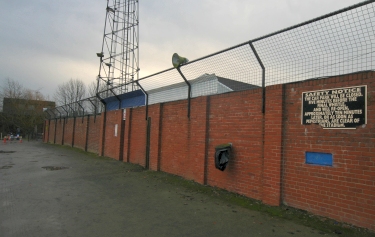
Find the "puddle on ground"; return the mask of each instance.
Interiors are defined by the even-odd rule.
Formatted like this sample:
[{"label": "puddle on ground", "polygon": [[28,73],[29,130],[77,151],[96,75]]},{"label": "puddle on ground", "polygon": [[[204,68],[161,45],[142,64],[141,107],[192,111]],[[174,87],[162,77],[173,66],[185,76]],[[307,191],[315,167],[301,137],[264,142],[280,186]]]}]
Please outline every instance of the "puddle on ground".
[{"label": "puddle on ground", "polygon": [[4,166],[0,167],[0,169],[9,169],[13,167],[14,166],[9,165]]},{"label": "puddle on ground", "polygon": [[45,166],[41,168],[52,171],[57,170],[67,169],[70,167],[66,167],[52,166]]},{"label": "puddle on ground", "polygon": [[15,153],[15,151],[6,151],[0,150],[0,153]]}]

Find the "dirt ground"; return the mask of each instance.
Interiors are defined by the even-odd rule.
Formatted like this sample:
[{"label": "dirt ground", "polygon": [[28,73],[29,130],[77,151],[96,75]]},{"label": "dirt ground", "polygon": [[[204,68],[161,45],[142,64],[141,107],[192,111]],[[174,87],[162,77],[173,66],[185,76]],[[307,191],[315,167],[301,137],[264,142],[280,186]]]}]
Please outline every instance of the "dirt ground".
[{"label": "dirt ground", "polygon": [[306,237],[321,236],[371,236],[372,234],[345,233],[342,229],[323,231],[319,228],[309,227],[284,218],[280,215],[271,215],[270,209],[266,212],[252,210],[241,204],[248,199],[240,198],[236,200],[235,195],[193,183],[171,175],[160,172],[148,171],[139,166],[121,162],[87,153],[72,148],[35,142],[14,142],[0,145],[0,236],[6,237],[51,236],[187,236],[302,236]]}]

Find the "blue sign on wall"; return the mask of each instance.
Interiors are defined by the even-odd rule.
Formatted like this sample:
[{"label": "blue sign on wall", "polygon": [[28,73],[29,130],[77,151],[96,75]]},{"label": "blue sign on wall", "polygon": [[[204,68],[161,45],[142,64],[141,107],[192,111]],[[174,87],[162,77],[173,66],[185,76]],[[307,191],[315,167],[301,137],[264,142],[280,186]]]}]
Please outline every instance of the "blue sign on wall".
[{"label": "blue sign on wall", "polygon": [[143,106],[146,104],[145,101],[145,94],[140,90],[135,90],[137,91],[133,91],[123,94],[106,98],[104,100],[106,103],[106,110],[109,111],[124,108]]},{"label": "blue sign on wall", "polygon": [[331,153],[310,152],[305,152],[305,156],[306,164],[311,164],[327,166],[332,166],[333,164],[333,157]]}]

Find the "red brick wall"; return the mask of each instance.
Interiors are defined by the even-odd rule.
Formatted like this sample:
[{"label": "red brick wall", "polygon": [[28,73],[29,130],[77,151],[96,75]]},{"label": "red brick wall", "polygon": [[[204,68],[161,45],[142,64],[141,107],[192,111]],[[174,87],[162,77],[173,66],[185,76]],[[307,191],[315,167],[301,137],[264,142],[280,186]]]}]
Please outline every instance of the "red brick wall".
[{"label": "red brick wall", "polygon": [[157,104],[149,106],[148,116],[151,117],[151,121],[150,142],[150,154],[149,167],[151,170],[155,170],[159,171],[160,169],[160,155],[161,133],[161,124],[162,118],[161,120],[162,112],[162,104]]},{"label": "red brick wall", "polygon": [[207,157],[208,125],[208,115],[209,109],[208,105],[210,97],[199,97],[191,100],[191,105],[190,118],[188,121],[188,136],[187,157],[185,158],[186,172],[187,177],[200,183],[205,184],[207,183],[207,178],[206,174],[207,166]]},{"label": "red brick wall", "polygon": [[85,149],[86,141],[87,120],[87,115],[86,117],[76,117],[75,125],[74,138],[74,147],[82,149]]},{"label": "red brick wall", "polygon": [[[375,72],[357,74],[266,87],[265,114],[262,113],[262,89],[195,98],[191,100],[191,117],[187,117],[187,100],[149,106],[148,115],[151,119],[150,148],[150,169],[172,173],[197,182],[219,187],[259,200],[271,205],[278,205],[282,202],[290,206],[306,210],[324,216],[375,230],[375,98]],[[368,94],[367,107],[367,124],[350,130],[340,129],[324,129],[318,125],[301,125],[301,104],[302,92],[352,86],[367,85]],[[127,110],[126,121],[122,120],[122,110],[108,112],[104,121],[104,114],[96,118],[96,122],[90,117],[89,128],[88,149],[113,158],[145,165],[146,147],[146,122],[145,118],[146,106]],[[215,146],[224,143],[233,143],[233,153],[225,172],[215,169],[214,160]],[[333,167],[305,164],[305,155],[306,151],[329,153],[333,155]],[[55,120],[51,120],[48,135],[48,142],[54,142]],[[57,119],[57,130],[56,143],[61,143],[62,122]],[[118,124],[117,137],[114,136],[115,124]],[[66,128],[65,134],[71,129],[69,124]],[[122,126],[126,126],[122,139]],[[105,138],[102,144],[102,133],[105,132]],[[66,134],[65,140],[68,144],[69,139]]]},{"label": "red brick wall", "polygon": [[131,124],[132,118],[132,113],[133,109],[132,108],[128,108],[127,110],[126,108],[126,116],[124,133],[123,146],[124,147],[123,152],[123,161],[125,162],[129,162],[130,156],[129,152],[130,150],[130,143],[131,139],[130,137],[132,128]]},{"label": "red brick wall", "polygon": [[50,128],[51,126],[49,140],[51,143],[55,143],[56,137],[56,135],[58,120],[56,119],[52,120],[51,119],[51,123]]},{"label": "red brick wall", "polygon": [[[216,186],[260,200],[262,199],[262,166],[263,162],[262,155],[262,125],[263,121],[262,106],[262,89],[257,89],[244,92],[240,92],[214,96],[210,98],[209,128],[208,167],[207,180],[209,185]],[[232,157],[225,171],[223,172],[215,168],[214,163],[214,159],[215,147],[224,143],[232,143]]]},{"label": "red brick wall", "polygon": [[49,125],[49,120],[45,120],[43,124],[43,142],[46,142],[44,143],[48,142]]},{"label": "red brick wall", "polygon": [[74,118],[68,118],[65,120],[65,124],[64,139],[64,145],[72,146],[73,136],[73,132]]},{"label": "red brick wall", "polygon": [[282,140],[283,104],[283,85],[278,85],[272,86],[266,88],[265,120],[264,125],[264,150],[262,186],[263,188],[262,199],[264,203],[271,205],[278,206],[281,200],[281,174],[282,152],[282,148],[281,144]]},{"label": "red brick wall", "polygon": [[45,122],[44,137],[44,142],[49,143],[51,138],[52,131],[50,131],[54,129],[54,125],[51,125],[53,121],[54,120],[46,120]]},{"label": "red brick wall", "polygon": [[89,152],[98,153],[99,151],[100,139],[101,133],[100,135],[102,122],[102,117],[100,114],[99,116],[97,115],[96,117],[92,115],[92,116],[89,117],[88,132],[88,140],[87,149]]},{"label": "red brick wall", "polygon": [[192,99],[191,115],[190,120],[187,116],[187,101],[179,101],[168,103],[163,105],[161,128],[160,159],[160,170],[202,183],[204,182],[205,143],[205,137],[206,101],[207,97],[200,97],[202,98]]},{"label": "red brick wall", "polygon": [[55,143],[58,144],[62,145],[63,139],[63,133],[64,123],[64,119],[57,119],[56,134],[56,138]]},{"label": "red brick wall", "polygon": [[55,141],[55,137],[56,131],[57,121],[59,120],[54,119],[52,120],[51,121],[50,126],[49,141],[50,143],[54,143]]},{"label": "red brick wall", "polygon": [[[119,160],[122,159],[122,154],[120,157],[120,147],[121,127],[123,123],[122,120],[123,114],[123,110],[116,110],[114,111],[108,111],[106,115],[105,134],[104,140],[103,155],[109,157]],[[115,127],[117,123],[117,136],[115,136]]]},{"label": "red brick wall", "polygon": [[163,171],[174,174],[184,176],[184,164],[187,159],[187,142],[188,130],[187,105],[187,101],[179,101],[167,103],[163,105],[163,113],[161,131],[162,135],[161,139],[160,156],[160,170]]},{"label": "red brick wall", "polygon": [[128,156],[125,161],[144,166],[146,165],[146,134],[147,128],[146,113],[145,107],[141,107],[132,109],[130,122],[131,130],[127,132],[129,133],[127,138],[128,140],[128,148],[127,152]]},{"label": "red brick wall", "polygon": [[[314,213],[375,230],[375,112],[375,73],[371,72],[358,75],[349,75],[326,79],[290,84],[286,85],[285,92],[285,102],[287,106],[285,110],[283,149],[284,168],[283,173],[283,200],[285,204],[306,210]],[[360,126],[355,129],[324,129],[318,125],[301,125],[301,102],[302,92],[323,89],[354,86],[367,85],[368,95],[367,118],[367,125]],[[305,164],[305,151],[316,152],[333,153],[333,167],[316,166]]]}]

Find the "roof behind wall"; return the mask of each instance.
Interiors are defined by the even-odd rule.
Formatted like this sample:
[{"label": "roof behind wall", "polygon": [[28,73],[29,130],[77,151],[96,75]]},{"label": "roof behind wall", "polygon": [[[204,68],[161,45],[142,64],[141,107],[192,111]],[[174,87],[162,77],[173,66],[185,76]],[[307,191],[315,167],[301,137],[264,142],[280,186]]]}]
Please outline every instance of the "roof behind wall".
[{"label": "roof behind wall", "polygon": [[260,86],[258,86],[242,82],[229,79],[221,77],[217,77],[219,82],[226,86],[234,91],[236,91],[247,90],[260,88]]},{"label": "roof behind wall", "polygon": [[[260,88],[259,86],[254,85],[221,77],[217,76],[214,74],[204,74],[193,80],[189,80],[189,83],[192,84],[207,81],[212,80],[217,78],[219,83],[220,83],[227,87],[233,91],[237,91],[253,89]],[[167,90],[170,89],[187,86],[186,82],[182,81],[182,82],[162,87],[147,91],[149,94]],[[181,80],[183,80],[182,77]]]}]

